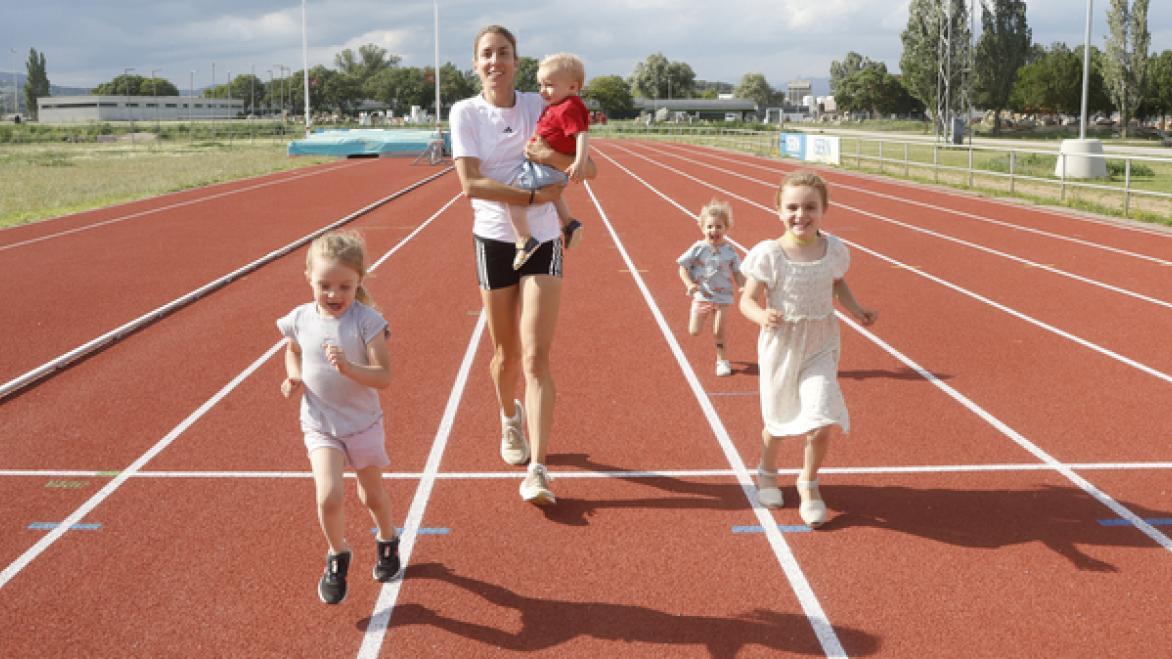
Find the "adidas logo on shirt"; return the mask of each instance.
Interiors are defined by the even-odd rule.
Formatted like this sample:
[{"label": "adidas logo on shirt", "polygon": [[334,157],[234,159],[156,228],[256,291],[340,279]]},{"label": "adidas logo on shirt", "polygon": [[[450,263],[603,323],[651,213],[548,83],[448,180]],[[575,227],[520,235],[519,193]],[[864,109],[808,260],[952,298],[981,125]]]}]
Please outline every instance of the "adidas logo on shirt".
[{"label": "adidas logo on shirt", "polygon": [[512,128],[508,126],[507,125],[503,131],[504,134],[511,134],[514,132]]}]

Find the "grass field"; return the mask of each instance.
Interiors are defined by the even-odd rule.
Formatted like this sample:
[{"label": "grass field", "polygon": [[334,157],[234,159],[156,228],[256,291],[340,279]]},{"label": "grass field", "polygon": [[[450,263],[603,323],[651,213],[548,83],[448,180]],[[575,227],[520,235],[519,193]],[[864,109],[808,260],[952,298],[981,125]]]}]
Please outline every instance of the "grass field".
[{"label": "grass field", "polygon": [[0,144],[0,179],[5,183],[0,189],[0,226],[10,226],[200,186],[300,167],[333,159],[305,157],[292,158],[286,155],[286,143],[266,140],[254,142],[236,141],[231,143],[216,141],[170,142],[166,141],[67,144]]}]

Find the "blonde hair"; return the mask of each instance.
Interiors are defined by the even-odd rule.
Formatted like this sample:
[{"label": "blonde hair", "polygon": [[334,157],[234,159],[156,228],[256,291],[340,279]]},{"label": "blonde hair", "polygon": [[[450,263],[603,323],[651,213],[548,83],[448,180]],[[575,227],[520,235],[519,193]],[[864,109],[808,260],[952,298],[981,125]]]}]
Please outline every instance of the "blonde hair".
[{"label": "blonde hair", "polygon": [[545,71],[552,73],[564,72],[570,75],[572,80],[576,82],[579,88],[584,86],[585,71],[583,61],[574,54],[562,52],[546,56],[539,62],[538,73]]},{"label": "blonde hair", "polygon": [[479,56],[478,49],[481,38],[487,34],[499,34],[509,41],[514,51],[514,58],[518,58],[517,47],[517,41],[514,35],[506,28],[500,25],[493,24],[482,27],[477,33],[474,39],[473,46],[473,61],[475,62]]},{"label": "blonde hair", "polygon": [[778,209],[781,207],[781,199],[784,188],[789,187],[813,187],[819,194],[821,199],[823,210],[827,207],[829,202],[828,197],[828,188],[826,182],[817,174],[810,170],[797,170],[785,176],[778,188],[775,201]]},{"label": "blonde hair", "polygon": [[359,275],[360,280],[355,296],[356,300],[368,306],[375,307],[374,302],[362,283],[367,274],[365,263],[365,243],[360,234],[351,230],[329,232],[317,237],[311,242],[306,259],[306,272],[312,273],[314,256],[340,264],[353,270]]},{"label": "blonde hair", "polygon": [[723,220],[727,230],[731,230],[734,223],[732,211],[730,203],[720,200],[714,198],[703,206],[697,218],[697,222],[702,228],[706,218],[719,219]]}]

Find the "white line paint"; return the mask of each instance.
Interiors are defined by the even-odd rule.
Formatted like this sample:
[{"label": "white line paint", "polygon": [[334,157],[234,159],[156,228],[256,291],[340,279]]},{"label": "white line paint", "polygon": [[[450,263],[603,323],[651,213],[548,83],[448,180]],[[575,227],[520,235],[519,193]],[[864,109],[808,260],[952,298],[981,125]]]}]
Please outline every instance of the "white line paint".
[{"label": "white line paint", "polygon": [[756,488],[728,433],[671,331],[657,304],[588,182],[585,186],[631,276],[643,297],[698,404],[705,416],[758,522],[765,530],[764,534],[788,580],[826,656],[831,657],[845,657],[846,653],[823,609],[787,542],[778,528],[770,512],[756,501]]},{"label": "white line paint", "polygon": [[[128,335],[188,305],[214,291],[307,244],[318,236],[346,224],[363,215],[447,173],[451,167],[407,186],[334,222],[273,251],[266,255],[153,310],[34,368],[0,386],[0,401],[26,387],[44,378],[68,367],[87,356],[104,349]],[[422,226],[407,237],[417,234]]]},{"label": "white line paint", "polygon": [[[843,242],[853,248],[904,269],[915,275],[932,281],[996,309],[1135,369],[1172,384],[1172,375],[1120,354],[995,301],[982,295],[925,272],[920,268],[914,267],[853,242],[838,234],[834,234]],[[660,167],[750,205],[772,212],[771,208],[691,175],[632,152],[633,156],[646,160]],[[679,204],[638,177],[609,157],[599,153],[672,204],[682,208]]]},{"label": "white line paint", "polygon": [[[1120,517],[1127,520],[1138,529],[1168,551],[1172,552],[1172,540],[1078,474],[1068,465],[1061,463],[1016,431],[952,387],[892,347],[877,336],[837,311],[836,316],[850,327],[920,375],[949,396],[1024,449],[1051,469],[1059,473]],[[596,148],[595,153],[605,158],[661,197],[668,197],[606,154]],[[689,177],[706,185],[703,181]]]},{"label": "white line paint", "polygon": [[[192,205],[245,192],[281,184],[338,170],[344,166],[332,166],[311,171],[238,189],[230,190],[201,197],[103,220],[95,223],[0,246],[0,252],[82,232],[150,215],[156,213]],[[75,213],[41,222],[64,219],[81,213]],[[146,200],[138,200],[130,203],[139,203]],[[82,212],[93,212],[99,208]]]},{"label": "white line paint", "polygon": [[378,658],[404,578],[409,567],[409,562],[436,479],[440,462],[447,445],[472,364],[486,324],[486,317],[482,311],[468,344],[431,447],[424,469],[407,514],[399,548],[403,568],[399,578],[384,584],[381,588],[357,655],[360,658]]},{"label": "white line paint", "polygon": [[[276,343],[169,432],[125,469],[118,472],[114,478],[61,522],[61,526],[45,535],[0,573],[0,589],[56,541],[74,524],[79,522],[133,476],[139,473],[145,465],[210,410],[284,346],[284,339]],[[421,224],[420,229],[428,225],[461,195],[457,195],[442,208]],[[394,246],[387,255],[396,252],[417,234],[417,230]],[[386,258],[385,254],[377,263],[382,263]]]}]

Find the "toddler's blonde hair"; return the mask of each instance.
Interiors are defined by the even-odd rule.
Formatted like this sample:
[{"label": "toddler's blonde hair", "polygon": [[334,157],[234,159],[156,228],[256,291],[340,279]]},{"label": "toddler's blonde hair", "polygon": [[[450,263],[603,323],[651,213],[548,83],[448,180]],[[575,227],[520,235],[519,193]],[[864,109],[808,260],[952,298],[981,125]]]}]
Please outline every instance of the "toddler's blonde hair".
[{"label": "toddler's blonde hair", "polygon": [[546,56],[539,62],[538,72],[545,71],[552,73],[564,72],[570,75],[572,80],[576,82],[580,90],[584,85],[585,74],[583,61],[574,54],[562,52]]},{"label": "toddler's blonde hair", "polygon": [[362,283],[367,274],[365,263],[365,244],[361,234],[350,230],[328,232],[316,238],[311,242],[306,259],[306,272],[312,274],[314,256],[338,263],[355,271],[360,276],[360,282],[355,295],[356,300],[368,306],[375,307],[374,302]]},{"label": "toddler's blonde hair", "polygon": [[714,198],[703,206],[697,218],[697,224],[702,227],[706,218],[723,219],[727,230],[732,230],[734,222],[731,206],[728,202]]},{"label": "toddler's blonde hair", "polygon": [[816,172],[809,170],[797,170],[785,176],[777,189],[775,203],[776,207],[780,210],[782,193],[785,187],[811,187],[818,191],[821,199],[823,210],[828,206],[828,188],[826,183]]}]

